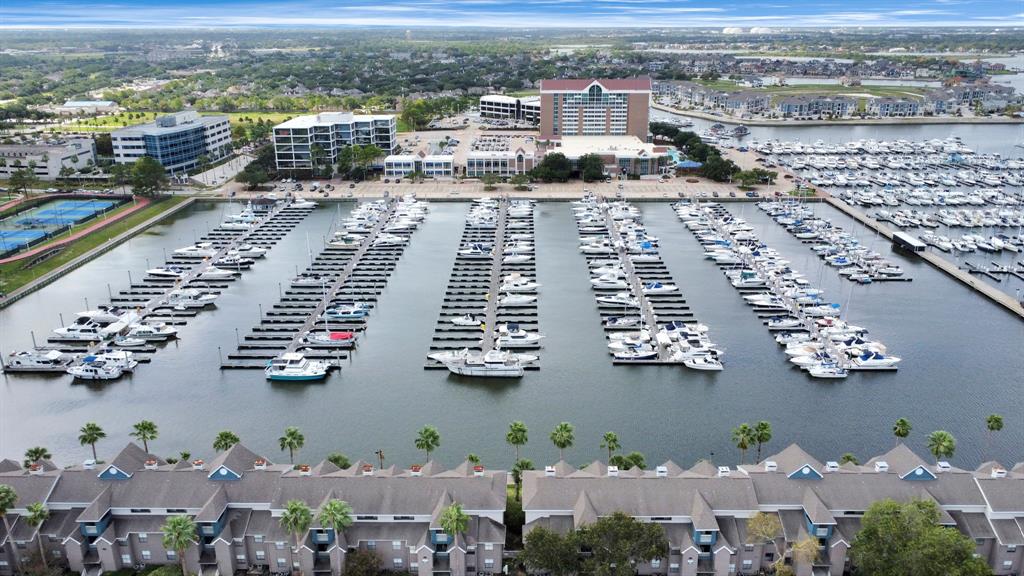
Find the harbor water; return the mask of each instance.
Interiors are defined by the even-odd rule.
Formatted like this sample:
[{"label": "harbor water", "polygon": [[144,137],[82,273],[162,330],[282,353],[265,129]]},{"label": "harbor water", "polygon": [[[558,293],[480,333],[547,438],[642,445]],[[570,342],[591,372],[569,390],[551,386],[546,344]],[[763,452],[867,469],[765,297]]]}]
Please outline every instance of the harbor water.
[{"label": "harbor water", "polygon": [[[404,466],[422,459],[412,441],[423,424],[435,424],[443,438],[435,457],[452,466],[472,451],[489,467],[510,467],[513,453],[503,440],[508,421],[524,420],[531,432],[524,454],[539,466],[558,457],[546,436],[559,421],[576,425],[576,444],[566,455],[576,465],[602,456],[601,434],[616,430],[626,451],[643,451],[649,465],[670,459],[684,465],[709,455],[721,463],[736,464],[739,454],[730,441],[730,430],[740,422],[772,421],[775,434],[769,453],[795,441],[823,460],[853,451],[862,461],[892,446],[891,422],[905,416],[915,425],[909,445],[925,454],[925,435],[936,428],[951,431],[959,441],[953,464],[970,468],[989,458],[1019,461],[1024,440],[1024,322],[921,261],[891,252],[888,244],[828,205],[815,205],[815,212],[856,233],[861,240],[904,268],[913,281],[857,285],[844,279],[753,204],[730,204],[729,211],[750,221],[760,237],[845,308],[848,321],[865,327],[903,361],[897,373],[855,373],[843,381],[815,381],[788,363],[782,350],[665,202],[639,203],[650,233],[660,238],[661,256],[696,317],[709,326],[712,339],[725,350],[723,373],[702,373],[675,366],[612,366],[568,203],[539,203],[536,209],[537,279],[540,283],[539,322],[545,337],[539,369],[517,380],[475,380],[423,368],[423,354],[431,340],[468,207],[467,203],[436,203],[404,253],[368,321],[366,332],[342,369],[318,384],[270,383],[259,370],[220,370],[220,359],[236,347],[236,334],[245,335],[278,298],[283,285],[319,251],[333,223],[353,205],[325,204],[312,213],[249,272],[222,292],[214,310],[204,311],[181,328],[180,335],[127,378],[97,385],[72,384],[70,376],[6,375],[0,378],[0,455],[17,458],[30,446],[47,446],[62,465],[88,458],[89,448],[78,445],[78,428],[87,421],[97,421],[109,434],[97,449],[108,457],[124,445],[133,422],[150,418],[161,428],[152,450],[167,457],[184,450],[209,459],[216,432],[232,429],[248,446],[272,459],[285,459],[276,442],[285,426],[298,426],[307,438],[298,460],[315,463],[334,450],[369,461],[381,448],[388,462]],[[40,344],[63,318],[106,301],[109,287],[114,293],[171,253],[220,223],[225,204],[197,204],[0,312],[0,348],[6,353],[31,346],[31,330]],[[1004,414],[1007,426],[989,440],[983,419],[990,413]]]}]

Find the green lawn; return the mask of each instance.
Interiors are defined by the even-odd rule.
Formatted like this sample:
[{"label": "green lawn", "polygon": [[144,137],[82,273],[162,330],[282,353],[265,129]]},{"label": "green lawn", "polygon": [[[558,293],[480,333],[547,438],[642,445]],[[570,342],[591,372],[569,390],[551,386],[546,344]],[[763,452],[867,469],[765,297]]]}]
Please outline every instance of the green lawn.
[{"label": "green lawn", "polygon": [[825,94],[833,95],[852,94],[867,94],[880,97],[911,97],[923,95],[926,89],[912,86],[874,86],[870,85],[856,86],[847,86],[827,84],[808,84],[804,85],[776,86],[762,88],[756,90],[762,90],[774,95]]},{"label": "green lawn", "polygon": [[513,97],[519,97],[534,96],[539,95],[539,89],[533,89],[531,90],[526,90],[514,91],[507,94]]},{"label": "green lawn", "polygon": [[[123,112],[118,114],[79,120],[62,126],[50,128],[52,132],[108,132],[128,126],[151,121],[163,113],[155,112]],[[274,124],[278,124],[296,116],[309,113],[301,112],[236,112],[224,113],[213,111],[203,111],[201,115],[227,115],[233,124],[242,123],[246,121],[254,121],[267,120]]]},{"label": "green lawn", "polygon": [[701,85],[715,90],[726,91],[732,91],[741,87],[734,81],[726,79],[720,79],[718,80],[695,80],[695,82]]},{"label": "green lawn", "polygon": [[[61,266],[105,242],[151,218],[185,201],[187,197],[175,196],[156,200],[144,209],[131,215],[120,221],[86,235],[63,249],[60,253],[28,269],[23,269],[24,260],[0,265],[0,290],[9,293],[35,279]],[[108,218],[130,208],[131,204],[129,203],[109,214]],[[50,243],[56,242],[62,238],[55,238]],[[83,224],[87,226],[95,222]]]}]

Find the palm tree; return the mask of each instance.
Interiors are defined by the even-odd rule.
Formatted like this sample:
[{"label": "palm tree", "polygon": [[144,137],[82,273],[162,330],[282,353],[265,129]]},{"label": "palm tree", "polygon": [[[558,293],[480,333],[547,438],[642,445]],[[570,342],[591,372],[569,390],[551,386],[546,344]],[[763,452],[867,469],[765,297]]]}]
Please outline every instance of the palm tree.
[{"label": "palm tree", "polygon": [[[27,509],[28,512],[25,518],[29,525],[38,530],[44,522],[48,519],[50,514],[45,505],[40,502],[36,502],[29,505]],[[48,565],[45,552],[43,545],[43,538],[41,532],[37,534],[37,540],[39,548],[40,557],[44,567],[48,569]]]},{"label": "palm tree", "polygon": [[761,457],[762,446],[770,441],[773,435],[772,428],[770,422],[762,420],[755,425],[753,429],[753,436],[757,446],[756,458],[756,463],[760,463]]},{"label": "palm tree", "polygon": [[227,451],[234,445],[240,442],[240,438],[234,433],[228,430],[225,430],[218,433],[213,443],[213,448],[217,451]]},{"label": "palm tree", "polygon": [[464,532],[468,529],[469,517],[463,510],[461,504],[453,503],[444,509],[440,518],[439,522],[442,528],[447,535],[453,538],[457,535]]},{"label": "palm tree", "polygon": [[897,439],[897,445],[908,437],[912,429],[910,422],[904,418],[898,418],[895,422],[892,430],[894,435]]},{"label": "palm tree", "polygon": [[[18,496],[13,487],[5,484],[0,484],[0,516],[3,520],[5,530],[5,534],[11,534],[11,529],[10,520],[8,517],[8,513],[16,504],[18,500]],[[13,546],[11,548],[13,556],[11,564],[16,568],[19,566],[17,555],[17,548]]]},{"label": "palm tree", "polygon": [[855,465],[859,465],[859,461],[854,454],[850,452],[846,452],[841,456],[840,460],[840,464],[851,463]]},{"label": "palm tree", "polygon": [[170,517],[162,527],[163,536],[162,542],[165,549],[174,550],[179,560],[183,576],[188,576],[188,572],[185,558],[187,550],[195,543],[197,534],[195,522],[189,516],[180,515]]},{"label": "palm tree", "polygon": [[53,457],[46,447],[37,446],[28,449],[25,454],[24,467],[27,468],[32,464],[40,460],[48,460]]},{"label": "palm tree", "polygon": [[437,429],[431,425],[425,425],[418,433],[417,437],[414,442],[416,449],[425,451],[426,461],[430,461],[430,454],[440,446],[441,437]]},{"label": "palm tree", "polygon": [[741,452],[740,464],[744,463],[746,450],[755,442],[754,433],[754,429],[750,427],[748,423],[744,423],[733,429],[732,434],[732,439],[736,446]]},{"label": "palm tree", "polygon": [[574,443],[574,428],[569,422],[560,422],[550,434],[550,439],[559,451],[559,460],[563,460],[564,449],[572,447]]},{"label": "palm tree", "polygon": [[986,418],[987,436],[987,440],[989,451],[991,452],[992,433],[997,432],[1002,430],[1004,424],[1002,415],[996,414],[991,414]]},{"label": "palm tree", "polygon": [[611,461],[613,453],[621,449],[621,445],[618,437],[615,432],[611,431],[604,433],[600,447],[608,450],[608,461]]},{"label": "palm tree", "polygon": [[297,555],[300,545],[302,536],[309,530],[312,522],[312,512],[305,502],[298,500],[289,500],[286,504],[286,508],[281,517],[280,524],[285,530],[295,536],[295,550]]},{"label": "palm tree", "polygon": [[947,459],[952,457],[955,451],[956,443],[954,436],[950,433],[942,430],[938,430],[931,433],[928,437],[928,448],[937,461],[941,459]]},{"label": "palm tree", "polygon": [[466,457],[466,460],[475,466],[480,464],[481,460],[477,454],[473,453],[469,453]]},{"label": "palm tree", "polygon": [[129,435],[137,440],[143,441],[145,453],[149,453],[148,445],[148,441],[155,440],[158,436],[158,427],[154,422],[147,420],[143,420],[133,425],[133,431]]},{"label": "palm tree", "polygon": [[300,449],[304,446],[304,436],[297,427],[290,426],[286,428],[283,436],[279,438],[279,444],[282,451],[288,449],[291,463],[294,464],[294,452]]},{"label": "palm tree", "polygon": [[106,437],[105,431],[97,424],[93,422],[87,422],[80,430],[79,441],[81,446],[89,445],[91,446],[93,455],[93,460],[98,460],[96,450],[96,443],[100,440]]},{"label": "palm tree", "polygon": [[530,459],[523,459],[516,462],[512,469],[513,478],[515,486],[516,500],[520,500],[521,496],[522,478],[522,473],[527,470],[534,470],[534,465]]},{"label": "palm tree", "polygon": [[319,522],[322,527],[329,527],[334,529],[336,540],[338,535],[352,525],[354,521],[352,508],[346,501],[338,499],[332,499],[324,504],[317,517]]},{"label": "palm tree", "polygon": [[514,421],[509,424],[509,430],[506,435],[506,442],[514,446],[516,454],[515,458],[516,462],[520,462],[520,447],[524,445],[528,442],[528,429],[524,422],[520,421]]}]

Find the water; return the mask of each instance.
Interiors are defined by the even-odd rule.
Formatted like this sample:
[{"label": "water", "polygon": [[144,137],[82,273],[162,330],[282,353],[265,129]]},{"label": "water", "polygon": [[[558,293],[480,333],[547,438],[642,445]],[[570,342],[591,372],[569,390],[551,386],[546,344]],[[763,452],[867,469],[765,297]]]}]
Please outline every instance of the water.
[{"label": "water", "polygon": [[[200,457],[212,457],[210,445],[217,431],[231,429],[256,451],[281,460],[275,441],[287,425],[300,426],[307,439],[299,460],[314,462],[335,449],[368,461],[382,448],[390,463],[407,465],[421,459],[412,443],[417,429],[430,422],[443,434],[439,458],[452,466],[473,451],[490,467],[510,466],[513,452],[503,441],[507,422],[519,418],[529,425],[531,441],[523,454],[539,465],[558,456],[546,437],[555,424],[566,419],[576,425],[576,445],[566,456],[575,464],[601,457],[600,436],[609,429],[618,432],[625,449],[645,452],[649,465],[670,458],[684,464],[713,454],[722,462],[735,463],[738,455],[728,440],[731,428],[742,421],[771,420],[776,432],[769,451],[795,440],[824,460],[851,450],[863,460],[891,446],[891,422],[907,416],[916,427],[909,443],[923,454],[927,431],[948,428],[960,441],[954,463],[970,467],[991,456],[1016,462],[1024,435],[1024,397],[1020,393],[1024,323],[923,263],[888,253],[915,282],[855,286],[821,263],[809,250],[752,205],[731,205],[733,212],[749,219],[763,238],[849,310],[849,320],[863,326],[905,360],[898,374],[855,374],[844,381],[814,381],[788,365],[780,348],[664,203],[642,204],[651,233],[662,238],[662,256],[698,318],[710,326],[713,339],[726,349],[726,371],[717,374],[693,372],[679,367],[613,367],[607,353],[569,205],[543,202],[536,210],[537,276],[543,285],[539,307],[541,329],[547,336],[539,370],[518,381],[484,382],[421,369],[461,234],[466,203],[435,203],[383,292],[352,360],[322,385],[270,384],[259,371],[219,371],[218,348],[225,354],[235,347],[235,329],[244,334],[259,318],[258,304],[268,307],[278,299],[278,286],[308,261],[307,240],[316,253],[333,219],[351,205],[321,207],[270,251],[269,256],[221,295],[216,310],[202,313],[181,330],[181,340],[169,345],[129,378],[96,386],[72,385],[67,377],[13,376],[0,379],[0,455],[17,458],[29,446],[46,445],[64,465],[87,458],[89,450],[77,444],[77,429],[88,420],[100,423],[109,433],[98,449],[109,458],[127,440],[131,424],[144,418],[158,422],[161,434],[152,449],[167,456],[185,449]],[[199,205],[125,244],[0,313],[0,345],[5,351],[30,345],[29,329],[41,340],[65,316],[106,299],[108,281],[115,291],[169,250],[187,244],[220,219],[221,205]],[[994,411],[1005,415],[1006,427],[987,448],[983,418]],[[815,208],[872,244],[871,234],[828,206]],[[886,254],[889,247],[879,239],[873,247]]]}]

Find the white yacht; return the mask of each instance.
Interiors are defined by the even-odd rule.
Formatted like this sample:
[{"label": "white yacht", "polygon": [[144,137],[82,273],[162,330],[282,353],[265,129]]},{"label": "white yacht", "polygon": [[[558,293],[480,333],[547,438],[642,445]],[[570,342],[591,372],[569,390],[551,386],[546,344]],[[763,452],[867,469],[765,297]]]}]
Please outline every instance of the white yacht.
[{"label": "white yacht", "polygon": [[172,252],[176,255],[190,257],[196,257],[201,258],[210,257],[216,254],[217,250],[212,243],[204,242],[189,246],[177,249]]},{"label": "white yacht", "polygon": [[619,290],[627,288],[629,286],[625,280],[611,274],[607,274],[599,277],[591,279],[590,281],[594,289],[614,289]]},{"label": "white yacht", "polygon": [[633,346],[625,347],[624,349],[613,352],[613,356],[617,360],[633,361],[640,360],[652,360],[658,358],[658,350],[649,344],[641,344]]},{"label": "white yacht", "polygon": [[537,296],[530,296],[516,293],[512,293],[502,297],[498,301],[498,305],[504,307],[525,307],[534,305],[537,300]]},{"label": "white yacht", "polygon": [[525,348],[536,347],[540,345],[540,341],[544,338],[544,335],[528,332],[519,327],[515,322],[498,326],[498,343],[500,348]]},{"label": "white yacht", "polygon": [[65,368],[76,359],[77,355],[64,353],[58,350],[28,350],[19,352],[12,352],[5,360],[3,364],[3,371],[11,372],[26,371],[53,371]]},{"label": "white yacht", "polygon": [[207,280],[228,279],[241,275],[239,271],[222,269],[214,266],[209,266],[201,271],[198,276],[199,279]]},{"label": "white yacht", "polygon": [[275,381],[309,381],[320,380],[326,377],[330,365],[324,361],[306,359],[303,354],[291,351],[269,361],[265,369],[265,375],[267,379]]},{"label": "white yacht", "polygon": [[111,380],[120,378],[125,371],[116,365],[100,361],[93,361],[70,367],[65,371],[77,380]]},{"label": "white yacht", "polygon": [[193,309],[201,309],[213,305],[218,296],[214,294],[193,288],[182,288],[171,291],[164,302],[166,305],[178,310]]},{"label": "white yacht", "polygon": [[808,373],[814,378],[829,379],[840,379],[845,378],[849,375],[847,370],[834,364],[826,364],[816,364],[807,368]]},{"label": "white yacht", "polygon": [[673,284],[665,284],[655,281],[645,283],[642,288],[643,293],[647,295],[653,295],[670,293],[678,291],[678,287]]},{"label": "white yacht", "polygon": [[87,319],[78,319],[80,320],[68,326],[55,329],[54,332],[58,339],[64,340],[85,341],[99,341],[105,339],[108,335],[104,327]]},{"label": "white yacht", "polygon": [[502,262],[505,264],[518,264],[530,262],[533,258],[533,255],[523,254],[519,254],[517,251],[512,253],[506,253],[503,257]]},{"label": "white yacht", "polygon": [[474,327],[479,326],[483,320],[478,320],[474,315],[470,314],[469,314],[449,318],[449,322],[457,326]]},{"label": "white yacht", "polygon": [[307,344],[316,346],[336,348],[350,348],[354,346],[357,338],[357,333],[350,331],[312,331],[306,333],[302,340]]},{"label": "white yacht", "polygon": [[687,368],[704,371],[723,371],[723,366],[721,362],[711,354],[706,354],[706,355],[683,358],[682,362]]},{"label": "white yacht", "polygon": [[638,301],[627,292],[620,292],[613,295],[606,295],[598,296],[595,298],[598,304],[628,307],[638,307],[639,305]]},{"label": "white yacht", "polygon": [[164,341],[173,338],[177,336],[177,329],[162,322],[148,322],[144,323],[131,325],[126,337],[141,339],[145,341]]},{"label": "white yacht", "polygon": [[157,278],[161,278],[178,279],[183,277],[190,271],[187,267],[171,265],[148,269],[146,272],[147,275]]},{"label": "white yacht", "polygon": [[523,376],[525,372],[522,360],[515,354],[495,348],[483,354],[477,353],[468,353],[448,360],[445,364],[450,372],[461,376],[512,378],[518,378]]},{"label": "white yacht", "polygon": [[853,367],[859,370],[889,370],[896,369],[898,364],[902,359],[892,356],[888,356],[876,351],[865,351],[864,353],[852,359]]},{"label": "white yacht", "polygon": [[493,257],[493,250],[489,245],[478,243],[474,243],[467,247],[459,250],[457,254],[459,258],[470,259],[487,259]]}]

